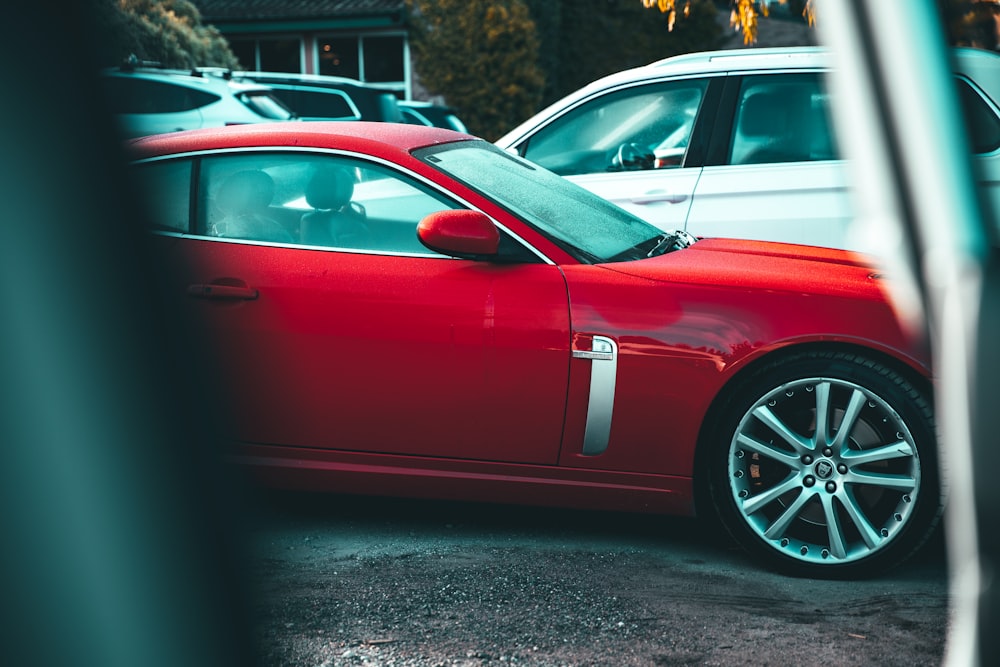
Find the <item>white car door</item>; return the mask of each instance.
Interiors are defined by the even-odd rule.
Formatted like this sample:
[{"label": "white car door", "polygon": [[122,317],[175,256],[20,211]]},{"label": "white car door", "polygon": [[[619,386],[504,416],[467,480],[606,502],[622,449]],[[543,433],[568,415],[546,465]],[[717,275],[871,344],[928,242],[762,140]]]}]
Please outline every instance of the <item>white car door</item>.
[{"label": "white car door", "polygon": [[721,122],[715,126],[721,146],[702,171],[688,216],[686,230],[695,235],[758,239],[863,250],[866,240],[848,236],[852,215],[847,164],[837,154],[828,113],[829,100],[819,72],[782,72],[733,78],[729,85],[739,90],[729,98],[735,102],[731,123]]},{"label": "white car door", "polygon": [[850,237],[849,230],[852,213],[847,178],[847,164],[840,160],[815,162],[792,162],[745,166],[706,166],[697,187],[686,228],[689,233],[702,237],[726,237],[765,240],[862,250],[866,243],[863,239]]},{"label": "white car door", "polygon": [[702,171],[700,167],[652,170],[641,172],[591,174],[566,177],[570,180],[664,230],[684,229],[693,198],[694,190]]}]

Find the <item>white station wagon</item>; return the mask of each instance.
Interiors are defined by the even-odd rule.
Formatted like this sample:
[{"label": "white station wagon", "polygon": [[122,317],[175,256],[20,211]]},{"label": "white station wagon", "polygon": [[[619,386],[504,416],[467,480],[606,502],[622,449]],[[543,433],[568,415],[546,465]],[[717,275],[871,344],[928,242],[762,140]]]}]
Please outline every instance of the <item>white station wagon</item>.
[{"label": "white station wagon", "polygon": [[[875,240],[849,231],[852,208],[849,165],[839,155],[829,113],[830,99],[824,80],[831,58],[819,47],[800,47],[706,52],[678,56],[601,78],[550,106],[496,141],[497,145],[556,172],[666,230],[682,229],[696,236],[721,236],[768,240],[873,251]],[[981,182],[992,201],[1000,204],[1000,56],[990,52],[964,48],[954,50],[956,78]],[[927,137],[914,137],[913,141],[934,141]]]}]

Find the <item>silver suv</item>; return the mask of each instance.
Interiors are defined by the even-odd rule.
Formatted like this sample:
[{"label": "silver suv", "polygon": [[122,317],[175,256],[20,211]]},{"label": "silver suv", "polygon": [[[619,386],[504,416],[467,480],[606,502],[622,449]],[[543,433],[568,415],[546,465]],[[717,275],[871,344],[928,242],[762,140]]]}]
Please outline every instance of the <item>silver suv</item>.
[{"label": "silver suv", "polygon": [[[840,157],[829,117],[830,97],[824,82],[831,60],[821,48],[804,47],[707,52],[679,56],[605,77],[556,102],[498,140],[496,144],[563,175],[664,229],[683,229],[695,235],[761,239],[864,250],[878,249],[877,240],[851,230],[850,166]],[[956,77],[981,180],[989,197],[1000,201],[1000,56],[982,50],[955,49]],[[935,137],[914,137],[913,141],[935,141]]]},{"label": "silver suv", "polygon": [[194,71],[128,67],[103,70],[101,78],[107,102],[124,136],[132,137],[208,127],[289,120],[295,117],[294,113],[275,96],[268,86],[256,83],[238,83]]}]

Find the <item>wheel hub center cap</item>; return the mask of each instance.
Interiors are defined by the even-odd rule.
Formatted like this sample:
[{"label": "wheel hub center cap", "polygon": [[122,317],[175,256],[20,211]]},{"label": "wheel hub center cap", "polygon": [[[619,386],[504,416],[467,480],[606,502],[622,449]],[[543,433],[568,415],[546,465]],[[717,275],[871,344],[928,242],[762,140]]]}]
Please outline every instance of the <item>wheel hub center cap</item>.
[{"label": "wheel hub center cap", "polygon": [[836,469],[833,463],[829,460],[825,459],[821,459],[815,464],[814,469],[817,478],[821,480],[827,480],[833,477]]}]

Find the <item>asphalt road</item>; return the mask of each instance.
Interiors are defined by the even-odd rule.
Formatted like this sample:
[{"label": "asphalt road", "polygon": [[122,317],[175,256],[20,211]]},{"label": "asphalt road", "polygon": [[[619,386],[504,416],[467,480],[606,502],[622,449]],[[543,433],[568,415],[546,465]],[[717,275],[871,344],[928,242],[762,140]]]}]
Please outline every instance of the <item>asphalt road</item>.
[{"label": "asphalt road", "polygon": [[939,665],[944,655],[948,613],[947,570],[939,538],[912,561],[877,579],[843,582],[788,578],[756,567],[741,552],[710,534],[697,520],[480,505],[286,494],[268,497],[253,517],[248,568],[262,665],[332,666],[337,665],[814,665]]}]

